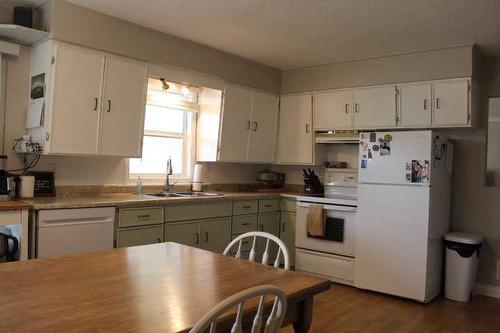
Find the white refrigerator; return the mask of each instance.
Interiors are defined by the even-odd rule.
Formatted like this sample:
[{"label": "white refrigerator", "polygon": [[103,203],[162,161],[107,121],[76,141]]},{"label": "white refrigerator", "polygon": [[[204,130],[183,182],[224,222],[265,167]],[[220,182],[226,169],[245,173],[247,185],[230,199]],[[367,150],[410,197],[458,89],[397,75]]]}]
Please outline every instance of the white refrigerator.
[{"label": "white refrigerator", "polygon": [[450,193],[453,147],[449,139],[432,131],[398,131],[365,133],[360,134],[359,160],[358,214],[357,218],[356,241],[355,286],[361,288],[413,299],[422,302],[429,302],[441,292],[443,261],[443,236],[449,229]]}]

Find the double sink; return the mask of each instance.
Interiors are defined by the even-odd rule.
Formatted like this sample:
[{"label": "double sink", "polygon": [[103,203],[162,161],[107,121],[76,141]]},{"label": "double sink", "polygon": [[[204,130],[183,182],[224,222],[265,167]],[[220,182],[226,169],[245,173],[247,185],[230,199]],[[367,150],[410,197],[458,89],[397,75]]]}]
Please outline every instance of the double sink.
[{"label": "double sink", "polygon": [[147,196],[162,197],[162,198],[175,197],[211,197],[222,196],[223,194],[212,192],[198,192],[186,191],[184,192],[162,192],[150,194],[147,194]]}]

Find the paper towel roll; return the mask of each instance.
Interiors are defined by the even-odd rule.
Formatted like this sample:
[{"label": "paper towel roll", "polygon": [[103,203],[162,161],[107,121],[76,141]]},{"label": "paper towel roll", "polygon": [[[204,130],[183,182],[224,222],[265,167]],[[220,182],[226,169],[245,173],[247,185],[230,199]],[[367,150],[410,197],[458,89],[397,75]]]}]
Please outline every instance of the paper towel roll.
[{"label": "paper towel roll", "polygon": [[201,164],[195,164],[194,168],[192,184],[192,190],[195,191],[202,191],[202,181],[204,166]]}]

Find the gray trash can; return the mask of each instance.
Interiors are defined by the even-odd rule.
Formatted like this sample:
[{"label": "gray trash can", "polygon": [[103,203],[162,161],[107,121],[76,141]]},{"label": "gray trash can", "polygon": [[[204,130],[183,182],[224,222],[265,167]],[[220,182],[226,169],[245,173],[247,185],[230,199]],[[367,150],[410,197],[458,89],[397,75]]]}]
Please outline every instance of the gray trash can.
[{"label": "gray trash can", "polygon": [[465,302],[469,301],[476,279],[478,261],[482,240],[481,236],[473,234],[458,232],[453,232],[445,235],[446,257],[445,290],[445,297],[456,301]]}]

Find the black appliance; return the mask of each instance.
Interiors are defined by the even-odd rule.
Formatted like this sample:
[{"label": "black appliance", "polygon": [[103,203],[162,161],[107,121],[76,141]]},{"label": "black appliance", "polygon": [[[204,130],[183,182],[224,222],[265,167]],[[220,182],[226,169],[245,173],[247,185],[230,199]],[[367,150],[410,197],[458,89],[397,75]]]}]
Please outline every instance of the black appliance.
[{"label": "black appliance", "polygon": [[[14,261],[16,260],[16,256],[19,248],[19,243],[18,239],[14,236],[0,232],[0,262],[5,262]],[[12,243],[12,245],[9,244]]]},{"label": "black appliance", "polygon": [[14,7],[14,11],[13,24],[23,26],[28,28],[32,28],[33,24],[33,9],[29,7],[18,6]]}]

